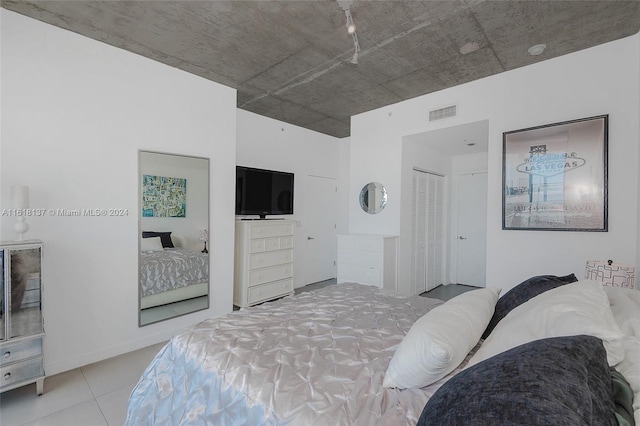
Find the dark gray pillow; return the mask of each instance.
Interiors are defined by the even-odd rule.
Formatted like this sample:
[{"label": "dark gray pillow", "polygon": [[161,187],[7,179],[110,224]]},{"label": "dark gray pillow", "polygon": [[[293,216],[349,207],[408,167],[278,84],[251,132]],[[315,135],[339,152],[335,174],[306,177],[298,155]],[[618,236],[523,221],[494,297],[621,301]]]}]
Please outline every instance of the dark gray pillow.
[{"label": "dark gray pillow", "polygon": [[498,299],[493,315],[489,323],[482,336],[482,339],[486,339],[501,319],[505,317],[510,311],[534,297],[551,289],[567,284],[578,281],[574,274],[560,277],[552,275],[543,275],[531,277],[510,290]]},{"label": "dark gray pillow", "polygon": [[417,425],[422,426],[472,425],[476,426],[491,425],[570,425],[617,426],[611,379],[604,346],[601,340],[592,336],[580,335],[537,340],[514,348],[483,361],[457,374],[436,391],[426,404]]},{"label": "dark gray pillow", "polygon": [[612,389],[616,413],[619,425],[635,425],[633,403],[634,393],[630,385],[623,375],[617,371],[614,367],[610,367],[610,375],[612,383]]},{"label": "dark gray pillow", "polygon": [[171,237],[171,232],[166,232],[146,231],[142,231],[142,238],[160,237],[163,248],[174,248],[174,246]]}]

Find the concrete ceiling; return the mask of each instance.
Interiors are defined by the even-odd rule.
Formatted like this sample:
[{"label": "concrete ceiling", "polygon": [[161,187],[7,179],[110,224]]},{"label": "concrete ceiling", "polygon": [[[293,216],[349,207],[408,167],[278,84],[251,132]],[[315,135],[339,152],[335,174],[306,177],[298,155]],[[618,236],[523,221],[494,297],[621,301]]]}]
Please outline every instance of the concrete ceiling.
[{"label": "concrete ceiling", "polygon": [[[635,34],[640,30],[640,0],[572,1],[487,1],[483,0],[411,1],[353,1],[351,8],[361,49],[357,66],[351,63],[355,45],[345,29],[345,13],[336,0],[272,1],[81,1],[25,1],[1,0],[2,7],[141,55],[237,89],[239,108],[337,137],[350,136],[350,116],[397,102]],[[528,47],[544,42],[548,47],[541,56],[528,55]],[[478,43],[479,49],[465,55],[459,50],[468,43]]]}]

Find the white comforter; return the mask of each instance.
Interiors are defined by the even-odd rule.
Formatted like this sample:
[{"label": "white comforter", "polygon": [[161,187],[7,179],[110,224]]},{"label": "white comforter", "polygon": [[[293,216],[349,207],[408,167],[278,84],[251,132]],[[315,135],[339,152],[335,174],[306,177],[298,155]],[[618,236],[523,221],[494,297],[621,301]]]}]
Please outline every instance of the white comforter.
[{"label": "white comforter", "polygon": [[607,294],[614,317],[620,328],[626,336],[624,340],[624,345],[626,352],[625,356],[622,362],[615,366],[618,371],[622,374],[629,383],[634,393],[634,400],[633,404],[634,412],[634,418],[636,425],[640,425],[640,291],[615,287],[604,287]]},{"label": "white comforter", "polygon": [[189,285],[207,282],[209,278],[209,254],[196,252],[178,248],[168,248],[163,251],[141,252],[140,261],[140,283],[143,297],[185,287]]},{"label": "white comforter", "polygon": [[389,362],[396,348],[413,323],[426,312],[442,302],[418,297],[407,298],[372,287],[355,284],[341,284],[235,312],[224,317],[204,321],[189,332],[177,336],[157,355],[130,396],[127,425],[156,424],[196,424],[233,425],[284,424],[299,425],[378,424],[399,425],[416,423],[427,400],[436,389],[401,390],[382,388],[382,381]]},{"label": "white comforter", "polygon": [[[127,420],[128,425],[164,424],[303,425],[352,424],[412,425],[416,423],[428,399],[451,376],[457,373],[466,361],[448,376],[427,388],[400,390],[381,387],[385,372],[397,346],[415,321],[441,302],[419,297],[407,298],[372,287],[355,284],[341,284],[239,311],[220,318],[204,321],[189,331],[175,337],[154,359],[133,391],[130,399]],[[606,288],[614,318],[625,335],[625,358],[615,367],[625,376],[635,394],[633,409],[636,423],[640,425],[640,292],[617,288]]]}]

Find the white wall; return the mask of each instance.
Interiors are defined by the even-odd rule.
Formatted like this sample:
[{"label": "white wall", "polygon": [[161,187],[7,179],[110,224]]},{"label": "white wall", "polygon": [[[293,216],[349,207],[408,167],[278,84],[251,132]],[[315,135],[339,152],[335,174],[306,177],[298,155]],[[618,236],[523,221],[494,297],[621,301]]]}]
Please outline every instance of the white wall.
[{"label": "white wall", "polygon": [[[392,201],[402,193],[403,178],[402,161],[402,140],[405,135],[489,119],[487,254],[487,286],[507,289],[532,275],[574,273],[582,277],[586,259],[613,259],[617,262],[635,264],[638,258],[638,189],[633,187],[638,183],[638,118],[640,111],[638,35],[627,38],[434,93],[352,117],[350,164],[350,183],[349,226],[351,232],[400,234],[402,225],[400,203]],[[590,116],[610,114],[609,149],[609,233],[530,231],[502,231],[501,225],[502,132]],[[390,202],[383,215],[367,215],[357,207],[357,195],[363,184],[373,179],[387,186]],[[439,123],[428,123],[428,111],[453,104],[458,105],[459,116]]]},{"label": "white wall", "polygon": [[349,207],[349,178],[350,156],[350,138],[344,138],[340,140],[339,147],[339,180],[339,217],[337,227],[337,234],[349,234],[349,219],[348,215]]},{"label": "white wall", "polygon": [[[305,199],[312,194],[306,194],[306,180],[309,175],[334,178],[338,187],[338,205],[346,190],[344,171],[341,167],[339,158],[343,142],[339,139],[242,110],[237,111],[237,165],[290,172],[294,172],[294,215],[276,216],[296,221],[294,248],[294,288],[300,287],[310,283],[305,281],[304,269],[309,255],[306,250],[308,233],[305,206]],[[344,209],[337,212],[316,212],[320,214],[335,213],[338,221],[347,216]]]},{"label": "white wall", "polygon": [[[36,208],[116,208],[129,210],[125,217],[56,217],[49,215],[30,219],[28,237],[42,239],[45,243],[43,272],[45,328],[45,370],[49,375],[162,341],[183,328],[204,319],[231,311],[232,303],[236,96],[234,90],[128,52],[2,9],[1,14],[2,54],[2,126],[0,203],[8,207],[10,185],[25,184],[31,187],[31,207]],[[211,308],[207,310],[138,329],[137,241],[138,227],[138,149],[211,158],[210,197]],[[0,229],[3,240],[15,239],[12,217],[1,217]]]}]

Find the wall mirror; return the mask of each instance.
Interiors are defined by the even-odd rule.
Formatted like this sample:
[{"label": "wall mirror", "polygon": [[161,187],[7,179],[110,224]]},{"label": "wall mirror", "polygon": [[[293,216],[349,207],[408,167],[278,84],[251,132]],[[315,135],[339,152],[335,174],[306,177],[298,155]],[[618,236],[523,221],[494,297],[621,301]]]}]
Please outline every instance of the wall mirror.
[{"label": "wall mirror", "polygon": [[387,203],[387,192],[384,186],[377,182],[370,182],[363,187],[360,193],[359,199],[361,208],[366,212],[370,214],[377,214],[383,210]]},{"label": "wall mirror", "polygon": [[209,274],[210,264],[207,246],[209,235],[209,159],[205,158],[146,151],[139,151],[139,167],[138,180],[139,196],[138,259],[139,275],[139,327],[205,309],[209,308]]}]

